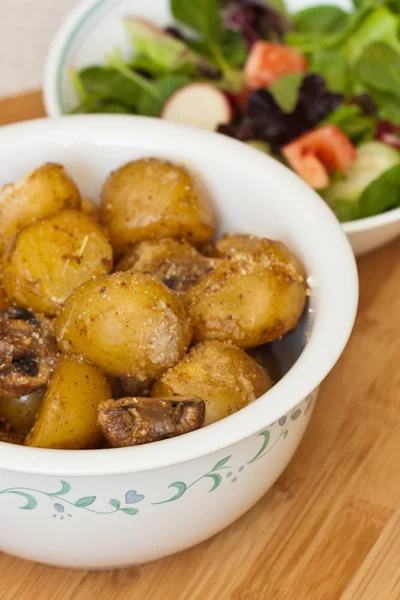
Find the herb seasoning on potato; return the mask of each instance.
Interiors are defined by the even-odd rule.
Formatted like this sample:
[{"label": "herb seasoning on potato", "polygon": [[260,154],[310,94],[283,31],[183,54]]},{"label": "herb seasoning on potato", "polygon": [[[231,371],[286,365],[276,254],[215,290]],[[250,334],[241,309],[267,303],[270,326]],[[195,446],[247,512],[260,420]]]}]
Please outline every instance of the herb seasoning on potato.
[{"label": "herb seasoning on potato", "polygon": [[56,325],[56,335],[61,350],[82,355],[109,375],[120,377],[136,377],[140,380],[159,377],[165,370],[179,360],[189,348],[192,336],[191,326],[182,302],[165,286],[148,275],[126,272],[113,274],[88,281],[71,294],[57,318]]}]

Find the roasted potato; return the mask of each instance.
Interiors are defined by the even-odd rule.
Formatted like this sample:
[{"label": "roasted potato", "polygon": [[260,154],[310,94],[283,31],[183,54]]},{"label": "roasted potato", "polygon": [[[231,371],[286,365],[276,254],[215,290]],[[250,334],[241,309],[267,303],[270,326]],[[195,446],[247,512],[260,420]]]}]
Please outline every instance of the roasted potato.
[{"label": "roasted potato", "polygon": [[40,388],[19,398],[0,399],[0,418],[3,418],[11,427],[17,431],[26,432],[30,430],[34,424],[37,413],[42,402],[45,390],[44,388]]},{"label": "roasted potato", "polygon": [[149,240],[141,242],[130,247],[129,249],[119,261],[116,266],[116,271],[126,271],[130,270],[134,271],[147,272],[151,271],[168,261],[180,259],[194,259],[201,255],[193,246],[183,239],[179,240],[171,238],[165,238],[158,240]]},{"label": "roasted potato", "polygon": [[114,246],[118,252],[123,252],[129,245],[148,239],[159,239],[167,237],[188,239],[192,244],[201,246],[210,241],[214,228],[214,219],[212,211],[203,193],[197,186],[191,176],[185,168],[157,158],[148,158],[130,162],[111,173],[104,185],[101,198],[101,219],[109,231]]},{"label": "roasted potato", "polygon": [[0,311],[5,309],[6,308],[10,305],[10,302],[5,291],[3,287],[0,286]]},{"label": "roasted potato", "polygon": [[266,255],[270,260],[274,267],[281,266],[285,269],[292,268],[294,276],[300,276],[306,279],[306,274],[303,266],[297,257],[290,251],[286,245],[281,242],[277,241],[245,234],[238,235],[228,234],[224,234],[220,240],[214,245],[214,255],[219,258],[231,258],[238,254],[248,251],[262,253]]},{"label": "roasted potato", "polygon": [[237,252],[249,250],[251,251],[257,249],[262,239],[266,239],[246,234],[229,234],[229,233],[222,236],[209,251],[213,255],[221,258],[232,257]]},{"label": "roasted potato", "polygon": [[196,397],[205,400],[206,406],[204,425],[208,425],[236,412],[269,390],[273,386],[272,381],[264,370],[249,356],[242,350],[231,344],[217,341],[207,341],[192,348],[187,355],[171,368],[154,384],[151,394],[153,398],[159,397],[182,396]]},{"label": "roasted potato", "polygon": [[195,248],[185,241],[167,238],[159,240],[145,241],[133,246],[118,263],[116,269],[122,271],[128,270],[148,273],[174,291],[179,294],[183,293],[209,273],[213,271],[219,259],[208,258],[199,253]]},{"label": "roasted potato", "polygon": [[93,218],[94,220],[99,221],[100,217],[100,206],[91,200],[87,198],[83,198],[82,200],[81,207],[82,212]]},{"label": "roasted potato", "polygon": [[111,390],[104,375],[98,369],[79,358],[71,355],[61,357],[58,362],[53,377],[47,390],[42,404],[39,410],[35,424],[25,439],[25,444],[29,446],[58,449],[81,449],[98,447],[102,441],[102,435],[97,422],[97,408],[100,403],[111,398]]},{"label": "roasted potato", "polygon": [[50,163],[46,163],[28,174],[17,183],[4,186],[0,193],[0,256],[4,250],[7,242],[21,228],[36,219],[47,216],[65,209],[81,207],[81,199],[79,190],[62,165]]},{"label": "roasted potato", "polygon": [[232,342],[242,348],[249,348],[260,345],[278,338],[296,326],[305,306],[306,294],[305,274],[290,257],[286,260],[275,258],[275,248],[272,253],[265,250],[263,243],[258,249],[234,252],[230,258],[223,259],[214,271],[188,290],[185,296],[187,306],[194,329],[194,341],[201,341],[207,339],[215,339]]},{"label": "roasted potato", "polygon": [[158,377],[183,356],[190,344],[192,332],[185,310],[179,298],[164,285],[146,274],[125,272],[90,280],[72,293],[62,309],[56,321],[56,334],[61,351],[80,354],[110,375],[121,377],[135,377],[140,380]]},{"label": "roasted potato", "polygon": [[8,296],[16,303],[22,306],[54,316],[72,291],[91,277],[103,275],[111,271],[113,263],[113,254],[112,247],[103,230],[92,218],[77,210],[66,210],[34,222],[21,229],[3,255],[3,284]]}]

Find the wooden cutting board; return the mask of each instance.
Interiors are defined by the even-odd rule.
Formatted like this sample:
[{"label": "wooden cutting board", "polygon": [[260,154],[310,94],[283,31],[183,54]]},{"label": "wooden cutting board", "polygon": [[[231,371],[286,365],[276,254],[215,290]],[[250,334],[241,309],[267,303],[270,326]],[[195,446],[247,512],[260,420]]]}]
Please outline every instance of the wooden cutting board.
[{"label": "wooden cutting board", "polygon": [[[31,563],[0,553],[0,600],[116,600],[400,600],[400,322],[400,240],[359,260],[361,295],[359,313],[351,340],[341,359],[323,385],[310,427],[294,459],[274,487],[252,510],[222,533],[192,549],[155,563],[127,570],[101,573],[68,571]],[[0,124],[41,116],[45,113],[39,92],[0,102]]]}]

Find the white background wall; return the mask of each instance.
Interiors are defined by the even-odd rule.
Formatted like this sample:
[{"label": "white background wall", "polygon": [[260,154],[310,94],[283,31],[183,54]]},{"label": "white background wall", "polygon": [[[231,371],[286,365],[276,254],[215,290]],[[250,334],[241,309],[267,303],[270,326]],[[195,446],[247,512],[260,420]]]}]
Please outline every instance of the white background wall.
[{"label": "white background wall", "polygon": [[79,0],[0,0],[0,96],[5,96],[40,87],[44,62],[49,45],[54,34],[65,16]]}]

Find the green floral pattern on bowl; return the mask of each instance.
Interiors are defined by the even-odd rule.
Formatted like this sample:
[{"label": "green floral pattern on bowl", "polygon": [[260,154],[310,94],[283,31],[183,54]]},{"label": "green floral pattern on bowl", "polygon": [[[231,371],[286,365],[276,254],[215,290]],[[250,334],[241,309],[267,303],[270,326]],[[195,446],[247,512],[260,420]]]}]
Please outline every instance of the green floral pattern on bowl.
[{"label": "green floral pattern on bowl", "polygon": [[[47,491],[26,487],[12,487],[0,490],[0,496],[11,495],[18,496],[24,503],[17,508],[25,511],[37,508],[39,502],[47,498],[50,502],[52,517],[62,520],[72,517],[75,510],[82,510],[99,515],[111,515],[120,512],[130,516],[138,515],[140,509],[135,506],[146,500],[146,496],[132,489],[127,490],[123,499],[112,498],[108,500],[109,510],[97,510],[96,505],[98,499],[96,495],[82,497],[76,500],[71,499],[72,485],[68,482],[61,479],[59,488],[55,491]],[[146,502],[151,506],[170,503],[177,501],[202,480],[207,480],[211,483],[208,493],[216,491],[223,484],[236,482],[240,474],[246,468],[251,468],[252,464],[262,459],[289,435],[291,423],[303,416],[307,415],[313,404],[314,392],[307,397],[304,408],[296,408],[289,414],[281,417],[278,422],[280,431],[275,441],[271,444],[271,428],[275,423],[255,436],[261,444],[256,454],[240,465],[236,474],[230,464],[233,455],[224,456],[206,473],[190,483],[182,481],[175,481],[166,488],[174,492],[168,496],[167,490],[164,498],[154,502]]]}]

